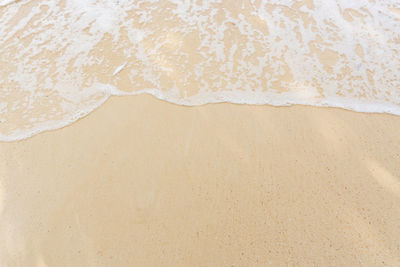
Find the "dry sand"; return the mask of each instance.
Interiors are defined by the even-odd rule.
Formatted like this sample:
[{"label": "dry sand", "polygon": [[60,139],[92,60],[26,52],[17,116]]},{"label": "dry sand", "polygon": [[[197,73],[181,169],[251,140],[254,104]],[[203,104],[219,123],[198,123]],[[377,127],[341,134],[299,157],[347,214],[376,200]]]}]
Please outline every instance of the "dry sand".
[{"label": "dry sand", "polygon": [[129,97],[114,97],[89,116],[63,129],[40,134],[29,139],[12,143],[0,143],[0,211],[0,253],[1,266],[267,266],[400,266],[400,117],[378,114],[366,114],[330,108],[253,106],[226,104],[215,104],[197,107],[176,106],[144,95]]}]

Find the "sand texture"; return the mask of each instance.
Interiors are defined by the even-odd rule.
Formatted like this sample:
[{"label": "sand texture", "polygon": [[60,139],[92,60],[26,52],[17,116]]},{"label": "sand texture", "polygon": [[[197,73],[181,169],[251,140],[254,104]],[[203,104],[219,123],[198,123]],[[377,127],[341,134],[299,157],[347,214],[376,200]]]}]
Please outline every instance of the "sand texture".
[{"label": "sand texture", "polygon": [[334,108],[252,106],[228,104],[213,104],[196,107],[178,106],[144,95],[128,97],[113,97],[92,114],[63,129],[43,133],[23,141],[0,144],[0,266],[58,266],[349,266],[399,266],[400,259],[400,116],[358,113]]}]

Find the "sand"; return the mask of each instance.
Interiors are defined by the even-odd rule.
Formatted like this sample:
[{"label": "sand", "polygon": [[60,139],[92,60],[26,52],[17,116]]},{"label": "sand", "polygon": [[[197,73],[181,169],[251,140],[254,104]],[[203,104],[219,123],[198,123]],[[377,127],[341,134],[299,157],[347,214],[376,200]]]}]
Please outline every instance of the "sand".
[{"label": "sand", "polygon": [[283,107],[213,104],[196,107],[182,107],[143,95],[128,97],[113,97],[92,114],[63,129],[43,133],[23,141],[0,144],[0,254],[1,266],[269,266],[399,266],[400,260],[400,116],[358,113],[339,109],[298,106]]},{"label": "sand", "polygon": [[[112,98],[88,116],[62,129],[43,133],[22,141],[9,143],[0,142],[0,266],[42,267],[179,266],[400,266],[400,116],[359,113],[340,109],[299,106],[285,107],[238,105],[224,103],[192,107],[174,105],[147,95]],[[117,81],[118,89],[131,88],[126,77]],[[118,67],[126,59],[110,56]],[[92,74],[98,75],[101,70],[93,68]],[[328,65],[330,59],[322,57]]]}]

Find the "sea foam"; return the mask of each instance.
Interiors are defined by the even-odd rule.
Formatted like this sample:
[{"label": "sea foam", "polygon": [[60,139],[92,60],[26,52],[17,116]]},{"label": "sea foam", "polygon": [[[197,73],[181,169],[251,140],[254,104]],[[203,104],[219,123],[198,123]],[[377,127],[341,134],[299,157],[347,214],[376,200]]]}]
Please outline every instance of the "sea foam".
[{"label": "sea foam", "polygon": [[296,104],[344,108],[361,112],[374,112],[400,115],[400,4],[395,0],[309,0],[303,1],[281,0],[210,0],[206,1],[184,0],[62,0],[20,1],[0,0],[0,141],[19,140],[40,132],[65,126],[91,112],[113,95],[151,94],[161,99],[183,105],[197,105],[222,102],[283,106]]}]

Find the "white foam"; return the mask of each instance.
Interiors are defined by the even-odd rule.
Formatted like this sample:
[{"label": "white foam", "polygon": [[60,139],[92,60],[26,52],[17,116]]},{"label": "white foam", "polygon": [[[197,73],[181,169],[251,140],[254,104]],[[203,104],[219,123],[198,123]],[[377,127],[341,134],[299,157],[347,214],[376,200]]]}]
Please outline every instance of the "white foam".
[{"label": "white foam", "polygon": [[[373,112],[400,115],[400,5],[394,0],[359,1],[337,0],[310,0],[302,3],[292,0],[259,0],[241,1],[217,0],[204,1],[172,0],[90,0],[84,1],[66,0],[64,5],[57,1],[18,1],[0,0],[0,64],[7,67],[0,70],[0,141],[19,140],[40,132],[65,126],[94,110],[112,95],[134,95],[146,93],[167,101],[183,105],[199,105],[209,103],[227,102],[248,104],[284,106],[296,104],[329,107],[338,107],[361,112]],[[124,78],[124,88],[117,88],[117,82]],[[30,10],[24,17],[17,14],[23,10]]]},{"label": "white foam", "polygon": [[125,63],[117,67],[113,73],[113,77],[114,76],[123,70],[124,66],[125,67],[127,63],[126,61]]},{"label": "white foam", "polygon": [[16,1],[17,0],[0,0],[0,7],[3,6],[7,5]]}]

